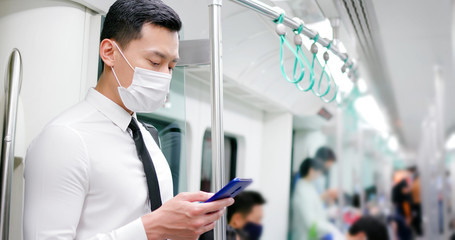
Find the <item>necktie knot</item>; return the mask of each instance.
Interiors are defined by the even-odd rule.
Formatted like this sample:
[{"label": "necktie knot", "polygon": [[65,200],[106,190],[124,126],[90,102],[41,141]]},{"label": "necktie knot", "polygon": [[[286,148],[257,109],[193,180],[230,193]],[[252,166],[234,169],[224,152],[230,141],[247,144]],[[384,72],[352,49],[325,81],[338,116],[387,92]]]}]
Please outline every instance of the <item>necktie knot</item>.
[{"label": "necktie knot", "polygon": [[135,119],[133,118],[132,118],[130,123],[128,127],[129,128],[134,132],[135,132],[139,131],[139,127]]}]

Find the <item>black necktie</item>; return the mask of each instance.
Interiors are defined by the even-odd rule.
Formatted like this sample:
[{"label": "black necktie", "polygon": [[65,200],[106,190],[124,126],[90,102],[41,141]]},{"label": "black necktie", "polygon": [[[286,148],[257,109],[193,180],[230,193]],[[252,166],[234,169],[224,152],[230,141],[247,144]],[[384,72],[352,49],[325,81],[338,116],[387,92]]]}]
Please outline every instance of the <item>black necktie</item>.
[{"label": "black necktie", "polygon": [[159,185],[155,168],[150,155],[145,145],[143,138],[136,121],[133,117],[128,127],[132,130],[133,135],[133,139],[135,143],[139,159],[142,161],[146,177],[148,189],[148,193],[151,205],[151,211],[154,211],[162,205]]}]

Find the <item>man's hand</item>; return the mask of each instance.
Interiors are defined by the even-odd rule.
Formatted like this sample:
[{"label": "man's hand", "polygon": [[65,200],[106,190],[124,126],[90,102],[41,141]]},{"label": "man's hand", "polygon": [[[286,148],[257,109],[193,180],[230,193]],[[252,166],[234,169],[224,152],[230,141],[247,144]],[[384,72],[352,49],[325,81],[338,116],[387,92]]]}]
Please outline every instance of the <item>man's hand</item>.
[{"label": "man's hand", "polygon": [[142,221],[149,240],[160,240],[164,239],[183,240],[195,240],[203,233],[213,229],[217,220],[224,214],[225,208],[233,204],[234,200],[231,198],[224,199],[208,203],[199,203],[209,199],[213,194],[202,192],[194,193],[182,193],[170,200],[166,202],[159,208],[153,212],[142,217]]},{"label": "man's hand", "polygon": [[330,203],[336,200],[338,196],[338,192],[337,189],[330,189],[326,191],[321,195],[322,200],[327,203]]}]

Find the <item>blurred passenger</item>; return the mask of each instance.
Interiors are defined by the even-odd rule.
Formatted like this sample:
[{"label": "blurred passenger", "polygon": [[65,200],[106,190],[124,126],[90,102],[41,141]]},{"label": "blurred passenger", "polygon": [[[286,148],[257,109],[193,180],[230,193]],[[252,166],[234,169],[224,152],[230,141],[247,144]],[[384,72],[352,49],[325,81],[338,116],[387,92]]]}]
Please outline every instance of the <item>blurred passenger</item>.
[{"label": "blurred passenger", "polygon": [[411,193],[411,189],[406,179],[402,179],[401,181],[396,184],[393,188],[392,193],[392,202],[393,202],[395,206],[396,214],[404,218],[404,219],[408,225],[410,225],[412,217],[411,216],[411,206],[412,200]]},{"label": "blurred passenger", "polygon": [[455,218],[452,218],[450,221],[449,225],[449,229],[451,233],[450,240],[455,240]]},{"label": "blurred passenger", "polygon": [[411,190],[412,200],[412,221],[411,225],[417,236],[422,236],[423,232],[422,227],[422,217],[421,202],[420,181],[419,175],[416,167],[412,167],[408,169],[411,172],[413,181],[412,182]]},{"label": "blurred passenger", "polygon": [[392,193],[392,200],[395,206],[395,214],[389,217],[389,221],[392,225],[395,232],[399,240],[408,240],[412,239],[411,220],[412,222],[411,209],[411,205],[412,201],[411,194],[411,188],[410,188],[406,178],[402,178],[393,188]]},{"label": "blurred passenger", "polygon": [[319,162],[323,167],[322,169],[323,177],[318,178],[315,182],[317,189],[321,196],[324,202],[329,203],[335,201],[338,195],[337,189],[329,189],[330,185],[330,170],[334,164],[336,160],[336,156],[334,152],[331,148],[324,146],[325,147],[320,147],[317,151],[315,155],[315,161]]},{"label": "blurred passenger", "polygon": [[370,216],[364,216],[355,222],[349,229],[347,236],[347,240],[390,240],[386,225],[378,219],[374,217]]},{"label": "blurred passenger", "polygon": [[228,208],[227,213],[227,220],[229,225],[236,230],[237,234],[242,238],[239,239],[252,240],[259,240],[263,229],[262,225],[263,211],[263,206],[266,201],[260,193],[253,191],[246,191],[241,193],[235,197],[235,203]]},{"label": "blurred passenger", "polygon": [[413,238],[412,231],[411,229],[402,217],[397,215],[392,215],[387,218],[387,221],[391,226],[393,234],[394,240],[412,240]]},{"label": "blurred passenger", "polygon": [[[259,240],[262,232],[263,205],[266,201],[260,193],[253,191],[245,191],[235,196],[235,203],[227,209],[227,220],[228,224],[227,229],[227,236],[226,240]],[[201,236],[199,240],[214,240],[213,230]]]},{"label": "blurred passenger", "polygon": [[299,172],[301,177],[297,182],[294,193],[292,197],[291,213],[292,217],[291,234],[291,240],[307,240],[320,239],[331,235],[332,239],[343,239],[341,234],[332,223],[328,221],[328,217],[319,194],[316,189],[314,182],[322,173],[323,167],[319,162],[307,157],[300,166]]}]

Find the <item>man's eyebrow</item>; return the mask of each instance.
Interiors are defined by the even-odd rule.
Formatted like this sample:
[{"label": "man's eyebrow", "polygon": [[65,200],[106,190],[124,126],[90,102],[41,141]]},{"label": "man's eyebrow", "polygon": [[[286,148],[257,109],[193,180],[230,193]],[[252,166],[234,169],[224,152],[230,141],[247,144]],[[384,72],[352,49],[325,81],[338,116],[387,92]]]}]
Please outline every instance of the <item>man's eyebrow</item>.
[{"label": "man's eyebrow", "polygon": [[[160,58],[167,59],[168,57],[167,55],[159,51],[155,50],[153,50],[149,51],[153,54],[154,54],[160,57]],[[178,58],[176,58],[171,61],[175,62],[177,62],[181,59]]]}]

